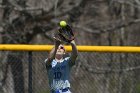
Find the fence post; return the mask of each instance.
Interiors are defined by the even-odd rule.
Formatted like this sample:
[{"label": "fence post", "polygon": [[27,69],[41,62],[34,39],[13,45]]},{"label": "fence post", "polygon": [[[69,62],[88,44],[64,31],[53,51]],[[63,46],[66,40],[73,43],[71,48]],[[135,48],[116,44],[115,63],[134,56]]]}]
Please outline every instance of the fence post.
[{"label": "fence post", "polygon": [[29,73],[28,82],[28,93],[32,93],[32,51],[29,51],[28,54],[28,59],[29,63],[28,68],[29,72],[27,73]]}]

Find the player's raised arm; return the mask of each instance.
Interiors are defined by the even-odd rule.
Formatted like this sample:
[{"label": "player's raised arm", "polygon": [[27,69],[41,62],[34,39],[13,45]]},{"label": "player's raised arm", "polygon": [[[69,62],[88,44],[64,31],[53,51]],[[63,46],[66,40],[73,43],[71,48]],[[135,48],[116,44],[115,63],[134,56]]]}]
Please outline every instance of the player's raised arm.
[{"label": "player's raised arm", "polygon": [[59,46],[61,42],[59,41],[55,38],[54,37],[55,43],[55,44],[51,51],[50,52],[48,57],[46,61],[46,65],[49,66],[54,58],[55,58],[56,53]]},{"label": "player's raised arm", "polygon": [[70,43],[72,47],[72,52],[70,58],[70,64],[71,62],[74,66],[77,56],[78,56],[78,52],[75,41],[73,39]]}]

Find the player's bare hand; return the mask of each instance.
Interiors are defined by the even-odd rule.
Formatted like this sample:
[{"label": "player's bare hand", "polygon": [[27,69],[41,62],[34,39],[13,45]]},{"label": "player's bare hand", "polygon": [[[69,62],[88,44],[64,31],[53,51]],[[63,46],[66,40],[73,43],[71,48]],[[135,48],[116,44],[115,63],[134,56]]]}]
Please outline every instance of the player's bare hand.
[{"label": "player's bare hand", "polygon": [[58,38],[54,37],[53,38],[56,45],[60,45],[62,41]]}]

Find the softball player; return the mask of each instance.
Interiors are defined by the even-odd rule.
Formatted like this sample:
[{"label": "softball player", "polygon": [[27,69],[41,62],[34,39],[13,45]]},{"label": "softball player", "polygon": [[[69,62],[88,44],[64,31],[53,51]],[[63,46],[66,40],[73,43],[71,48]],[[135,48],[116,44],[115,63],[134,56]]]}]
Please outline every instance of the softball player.
[{"label": "softball player", "polygon": [[70,44],[72,47],[72,52],[70,57],[68,57],[64,58],[65,53],[65,49],[63,45],[59,43],[61,42],[57,40],[55,40],[55,45],[54,47],[49,54],[48,58],[45,61],[48,74],[49,84],[51,93],[71,93],[70,90],[70,81],[69,83],[70,75],[71,68],[75,63],[75,61],[77,57],[78,52],[76,46],[75,42],[73,39],[70,43]]}]

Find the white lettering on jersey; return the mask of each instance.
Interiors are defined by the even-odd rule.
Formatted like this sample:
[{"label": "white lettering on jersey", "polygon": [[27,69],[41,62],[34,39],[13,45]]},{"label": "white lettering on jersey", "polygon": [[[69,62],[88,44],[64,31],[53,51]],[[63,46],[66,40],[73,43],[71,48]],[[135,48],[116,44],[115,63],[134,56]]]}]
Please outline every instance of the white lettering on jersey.
[{"label": "white lettering on jersey", "polygon": [[53,80],[53,82],[51,86],[51,89],[55,89],[53,90],[59,89],[63,89],[71,86],[70,85],[70,84],[68,80],[65,81],[61,80],[57,81]]}]

